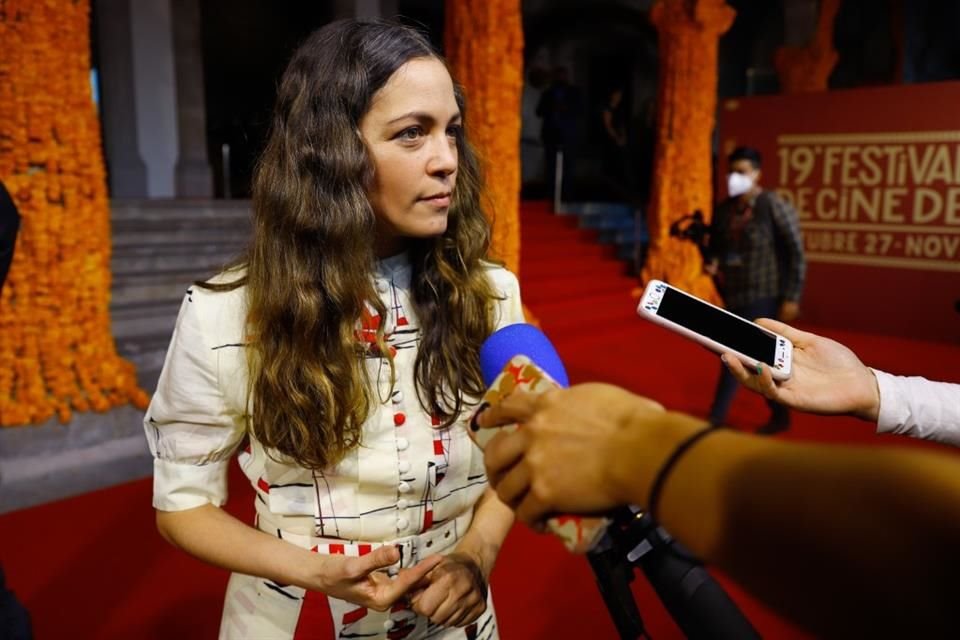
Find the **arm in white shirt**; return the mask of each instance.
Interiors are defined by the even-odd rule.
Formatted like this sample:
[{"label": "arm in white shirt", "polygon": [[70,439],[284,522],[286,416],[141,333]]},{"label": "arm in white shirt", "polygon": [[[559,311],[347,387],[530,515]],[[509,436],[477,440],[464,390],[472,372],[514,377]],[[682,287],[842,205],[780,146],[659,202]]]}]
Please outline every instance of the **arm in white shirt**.
[{"label": "arm in white shirt", "polygon": [[960,447],[960,384],[931,381],[921,377],[896,376],[874,369],[880,393],[880,407],[877,425],[877,433],[892,433],[936,441]]}]

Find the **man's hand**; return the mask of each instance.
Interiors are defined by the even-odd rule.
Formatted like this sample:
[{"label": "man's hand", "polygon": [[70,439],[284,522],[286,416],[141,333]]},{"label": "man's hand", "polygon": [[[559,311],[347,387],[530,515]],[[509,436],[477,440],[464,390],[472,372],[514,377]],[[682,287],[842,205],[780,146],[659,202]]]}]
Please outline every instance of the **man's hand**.
[{"label": "man's hand", "polygon": [[850,349],[835,341],[810,333],[797,330],[785,324],[769,319],[758,319],[758,324],[789,339],[793,344],[792,371],[790,379],[780,383],[774,382],[769,367],[763,366],[760,372],[749,371],[733,353],[725,353],[722,357],[728,369],[742,384],[772,400],[801,411],[823,414],[851,414],[876,423],[879,411],[879,391],[875,376]]},{"label": "man's hand", "polygon": [[610,385],[600,384],[585,384],[535,395],[517,391],[479,415],[477,421],[480,426],[488,428],[518,422],[522,427],[513,433],[500,433],[488,443],[485,452],[487,474],[500,499],[515,510],[518,518],[533,526],[551,513],[597,513],[629,502],[636,467],[643,466],[637,455],[637,438],[651,436],[637,423],[648,422],[653,429],[665,412],[660,404]]}]

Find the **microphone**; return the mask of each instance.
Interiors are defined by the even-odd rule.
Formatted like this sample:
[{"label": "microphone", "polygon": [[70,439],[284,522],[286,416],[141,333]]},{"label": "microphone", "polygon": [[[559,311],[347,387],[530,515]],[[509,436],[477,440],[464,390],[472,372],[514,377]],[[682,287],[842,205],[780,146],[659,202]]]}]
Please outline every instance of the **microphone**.
[{"label": "microphone", "polygon": [[[591,518],[576,516],[559,516],[548,520],[546,528],[563,539],[569,551],[585,551],[605,603],[621,638],[646,637],[646,631],[629,586],[635,566],[639,566],[671,615],[686,635],[691,638],[751,639],[759,635],[729,596],[696,559],[637,507],[626,506],[608,518]],[[480,365],[485,384],[489,387],[484,397],[484,403],[494,404],[517,388],[530,392],[542,392],[552,388],[570,386],[567,372],[554,346],[541,330],[529,324],[513,324],[494,332],[480,348]],[[498,429],[471,430],[471,436],[481,449]],[[508,425],[504,429],[516,429],[517,425]]]},{"label": "microphone", "polygon": [[480,350],[480,364],[484,382],[489,388],[509,361],[516,355],[525,355],[545,372],[561,387],[569,387],[569,380],[566,370],[555,348],[543,332],[531,324],[519,323],[504,327],[496,331],[485,341]]},{"label": "microphone", "polygon": [[[480,362],[483,379],[488,388],[483,398],[483,406],[497,403],[508,394],[518,389],[532,393],[542,393],[550,389],[569,386],[569,380],[563,363],[552,344],[542,331],[530,324],[520,323],[506,326],[495,332],[485,341],[480,350]],[[570,515],[560,515],[547,519],[546,529],[561,539],[568,550],[577,553],[587,552],[598,542],[611,521],[605,518]],[[507,425],[498,429],[470,430],[471,437],[481,450],[500,429],[515,430],[518,425]]]}]

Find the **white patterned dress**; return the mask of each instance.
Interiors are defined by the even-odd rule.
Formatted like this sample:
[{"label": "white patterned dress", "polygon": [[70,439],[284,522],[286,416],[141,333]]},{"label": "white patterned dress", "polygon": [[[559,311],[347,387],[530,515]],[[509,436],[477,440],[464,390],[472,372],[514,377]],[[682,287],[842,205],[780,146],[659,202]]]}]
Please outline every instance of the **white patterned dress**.
[{"label": "white patterned dress", "polygon": [[[409,298],[411,270],[406,254],[378,262],[375,285],[388,311],[386,318],[368,317],[359,329],[370,334],[382,320],[394,359],[397,381],[391,393],[389,363],[373,353],[365,360],[381,396],[364,426],[361,444],[330,470],[317,472],[272,460],[262,445],[247,436],[244,425],[248,380],[245,349],[246,288],[220,293],[193,286],[184,299],[156,391],[145,417],[145,431],[154,458],[154,508],[165,511],[187,510],[208,503],[219,506],[227,500],[227,467],[235,453],[256,491],[257,528],[316,553],[361,555],[384,544],[400,545],[403,568],[430,554],[450,551],[471,524],[474,507],[487,485],[482,455],[469,438],[463,420],[444,430],[419,406],[414,385],[414,366],[420,334]],[[498,638],[492,600],[476,624],[460,629],[443,629],[416,615],[402,604],[382,613],[292,586],[234,573],[228,585],[220,631],[220,638],[388,638]],[[496,328],[523,321],[517,278],[507,270],[490,265],[487,272],[501,300],[497,301]]]}]

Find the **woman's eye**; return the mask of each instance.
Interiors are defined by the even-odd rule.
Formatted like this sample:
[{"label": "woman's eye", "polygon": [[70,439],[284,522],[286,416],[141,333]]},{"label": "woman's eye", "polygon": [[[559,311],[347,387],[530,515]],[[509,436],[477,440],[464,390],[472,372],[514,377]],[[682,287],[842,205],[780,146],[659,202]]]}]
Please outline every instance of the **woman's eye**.
[{"label": "woman's eye", "polygon": [[398,134],[398,138],[405,140],[414,140],[422,135],[422,130],[419,126],[409,127],[410,128],[405,129]]},{"label": "woman's eye", "polygon": [[458,138],[462,135],[462,125],[452,125],[447,128],[447,134],[449,137]]}]

